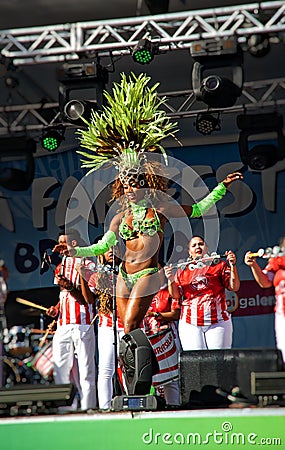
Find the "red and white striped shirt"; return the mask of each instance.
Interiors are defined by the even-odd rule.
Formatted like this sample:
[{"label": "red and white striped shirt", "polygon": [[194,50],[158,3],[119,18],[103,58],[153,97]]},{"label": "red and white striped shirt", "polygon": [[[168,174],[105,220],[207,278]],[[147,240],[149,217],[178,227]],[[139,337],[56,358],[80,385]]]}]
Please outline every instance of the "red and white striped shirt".
[{"label": "red and white striped shirt", "polygon": [[[85,303],[81,304],[77,301],[70,291],[61,288],[59,299],[60,297],[60,307],[58,319],[58,326],[71,324],[84,325],[90,325],[94,315],[93,305]],[[75,268],[77,264],[81,262],[81,258],[63,257],[62,263],[57,266],[55,271],[55,275],[60,275],[66,277],[73,285],[76,289],[80,289],[80,277],[78,272]],[[84,264],[86,268],[90,268],[95,265],[93,262],[85,259],[85,263]],[[56,277],[53,283],[58,284]]]},{"label": "red and white striped shirt", "polygon": [[275,297],[276,301],[275,306],[275,313],[284,317],[285,317],[285,256],[271,258],[266,266],[263,271],[268,277],[272,281],[275,288]]},{"label": "red and white striped shirt", "polygon": [[180,319],[196,326],[205,326],[229,320],[230,316],[227,310],[225,288],[229,289],[230,269],[225,260],[218,263],[202,268],[191,270],[187,267],[184,269],[178,269],[175,278],[176,283],[179,285],[182,291],[181,310]]}]

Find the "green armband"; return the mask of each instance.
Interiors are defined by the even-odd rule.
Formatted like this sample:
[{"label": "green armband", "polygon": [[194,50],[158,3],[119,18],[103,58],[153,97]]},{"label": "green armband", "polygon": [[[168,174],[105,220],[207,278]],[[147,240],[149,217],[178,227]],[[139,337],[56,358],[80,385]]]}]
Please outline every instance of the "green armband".
[{"label": "green armband", "polygon": [[108,251],[111,247],[117,244],[117,241],[116,236],[114,232],[109,230],[109,231],[105,233],[101,240],[100,239],[97,243],[87,247],[75,247],[74,249],[76,252],[74,256],[82,257],[95,256],[101,255]]},{"label": "green armband", "polygon": [[212,192],[211,192],[203,199],[197,203],[193,204],[192,207],[192,212],[190,218],[193,218],[200,217],[204,214],[219,200],[224,196],[226,192],[226,188],[222,182],[221,182],[214,188]]}]

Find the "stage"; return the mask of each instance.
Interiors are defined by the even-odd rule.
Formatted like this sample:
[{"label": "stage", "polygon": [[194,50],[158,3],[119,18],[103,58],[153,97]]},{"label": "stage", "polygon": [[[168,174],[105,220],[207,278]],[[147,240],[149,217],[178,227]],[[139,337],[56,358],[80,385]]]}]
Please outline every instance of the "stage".
[{"label": "stage", "polygon": [[135,412],[101,412],[62,414],[40,416],[8,417],[0,419],[0,435],[1,449],[6,450],[77,450],[81,448],[85,450],[111,450],[115,449],[138,450],[149,448],[161,449],[172,448],[190,448],[227,449],[232,448],[251,449],[257,446],[285,449],[285,407],[254,407],[252,408],[233,408],[194,410]]}]

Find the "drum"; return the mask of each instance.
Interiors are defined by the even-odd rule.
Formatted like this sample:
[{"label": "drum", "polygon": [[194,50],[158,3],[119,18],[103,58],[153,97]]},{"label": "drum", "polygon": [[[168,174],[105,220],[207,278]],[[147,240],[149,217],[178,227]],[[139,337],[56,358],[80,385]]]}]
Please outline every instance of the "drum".
[{"label": "drum", "polygon": [[3,342],[4,340],[5,349],[10,355],[16,357],[23,356],[32,352],[32,349],[30,337],[30,330],[21,326],[14,326],[8,330],[4,330],[4,337]]},{"label": "drum", "polygon": [[159,372],[153,376],[152,381],[153,386],[162,385],[170,382],[174,380],[178,379],[178,352],[175,341],[175,337],[172,329],[169,328],[156,334],[148,336],[148,338],[152,346],[158,362],[159,366]]},{"label": "drum", "polygon": [[52,342],[48,343],[43,348],[37,352],[31,363],[34,370],[39,372],[42,376],[43,378],[47,380],[51,378],[53,373],[54,364],[53,359],[52,346]]}]

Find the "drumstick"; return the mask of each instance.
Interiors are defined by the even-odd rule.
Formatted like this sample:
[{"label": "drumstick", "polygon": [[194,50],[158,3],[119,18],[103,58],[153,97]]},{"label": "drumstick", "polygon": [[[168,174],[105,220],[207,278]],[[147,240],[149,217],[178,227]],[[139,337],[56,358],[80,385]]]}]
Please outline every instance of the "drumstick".
[{"label": "drumstick", "polygon": [[29,306],[46,311],[49,309],[47,308],[42,306],[29,301],[18,297],[16,299],[17,303],[18,302],[26,305]]},{"label": "drumstick", "polygon": [[56,322],[56,320],[53,320],[49,325],[44,335],[40,340],[39,344],[39,348],[42,348],[45,342],[48,335],[55,324]]}]

